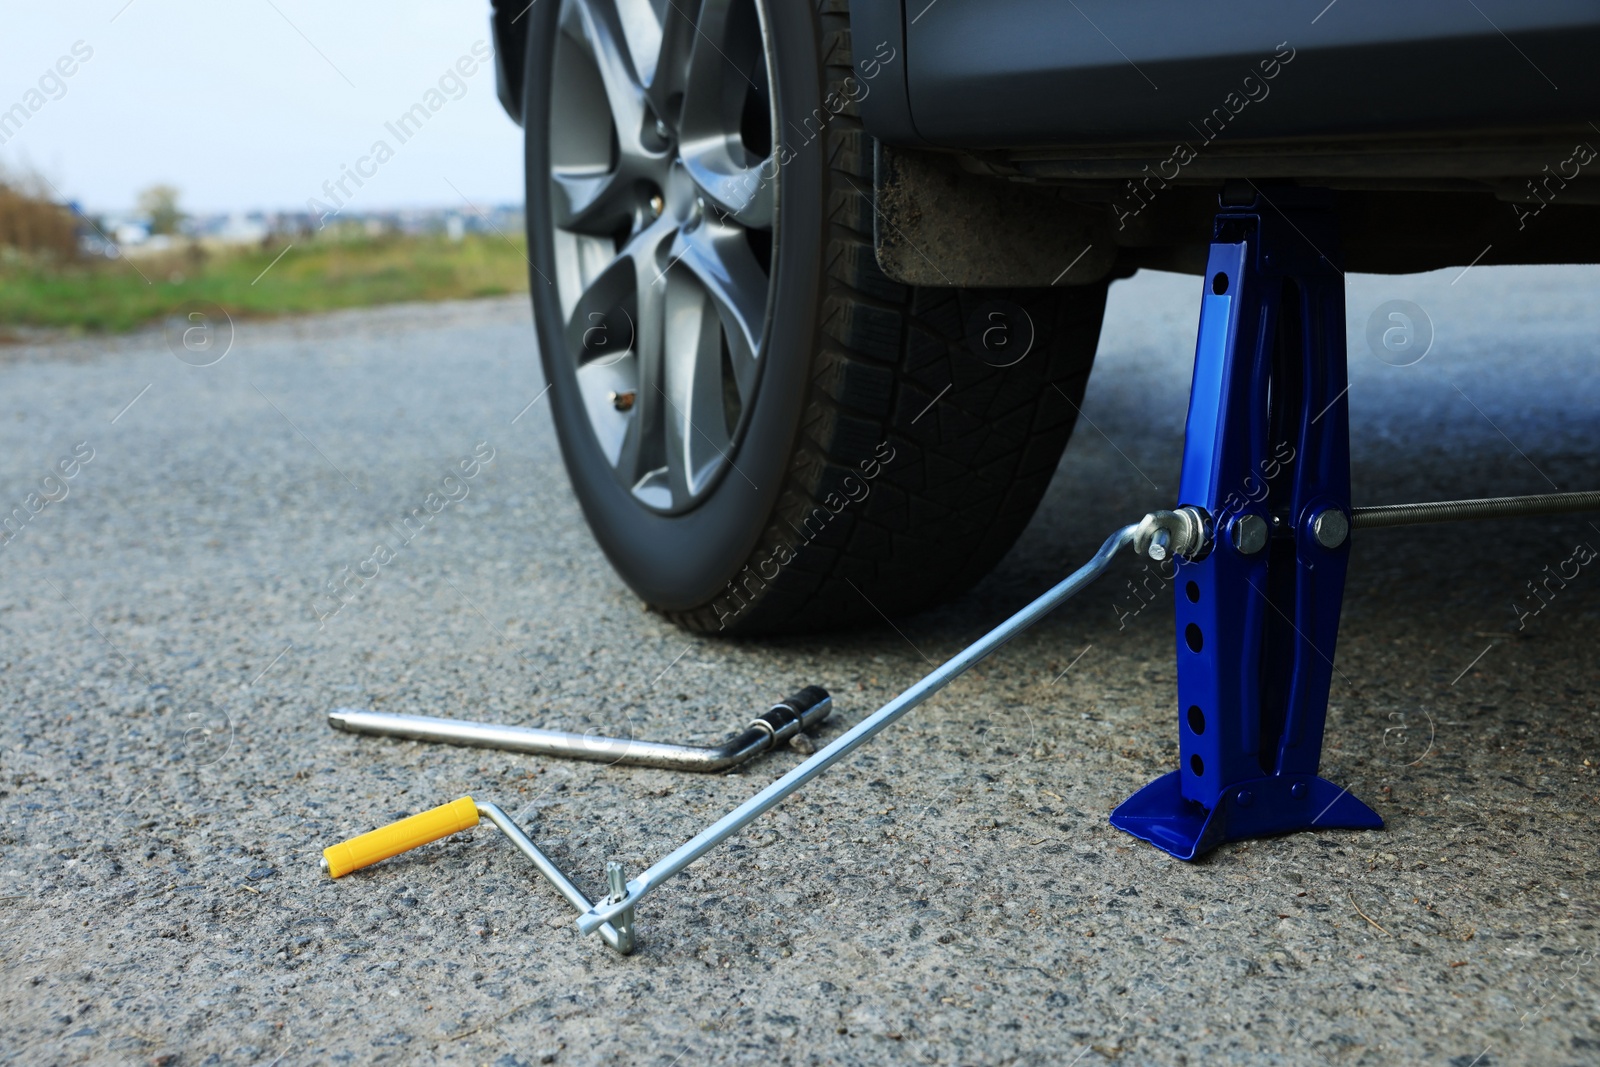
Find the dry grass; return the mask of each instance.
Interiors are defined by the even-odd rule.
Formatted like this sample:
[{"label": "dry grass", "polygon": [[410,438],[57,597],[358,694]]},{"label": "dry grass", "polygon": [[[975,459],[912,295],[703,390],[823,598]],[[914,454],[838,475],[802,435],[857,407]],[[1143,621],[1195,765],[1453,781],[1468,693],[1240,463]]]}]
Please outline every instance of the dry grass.
[{"label": "dry grass", "polygon": [[46,258],[58,262],[68,262],[78,257],[75,219],[70,210],[51,201],[35,181],[12,178],[0,172],[0,250],[11,249],[26,256]]}]

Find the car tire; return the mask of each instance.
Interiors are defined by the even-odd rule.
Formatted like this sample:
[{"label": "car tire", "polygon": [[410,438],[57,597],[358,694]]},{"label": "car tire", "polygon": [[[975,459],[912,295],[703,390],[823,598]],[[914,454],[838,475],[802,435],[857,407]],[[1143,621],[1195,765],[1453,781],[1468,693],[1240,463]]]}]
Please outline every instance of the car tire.
[{"label": "car tire", "polygon": [[[709,0],[693,28],[677,3],[657,34],[639,29],[644,0],[621,0],[632,21],[617,18],[618,0],[555,0],[530,8],[524,107],[531,298],[554,424],[575,493],[597,540],[620,576],[648,604],[692,632],[742,634],[828,629],[914,612],[962,592],[999,562],[1035,512],[1071,433],[1096,348],[1107,285],[1020,290],[914,289],[886,278],[873,256],[872,141],[861,129],[855,102],[871,89],[864,69],[854,69],[846,4]],[[609,110],[609,147],[593,133]],[[899,77],[892,54],[873,70]]]}]

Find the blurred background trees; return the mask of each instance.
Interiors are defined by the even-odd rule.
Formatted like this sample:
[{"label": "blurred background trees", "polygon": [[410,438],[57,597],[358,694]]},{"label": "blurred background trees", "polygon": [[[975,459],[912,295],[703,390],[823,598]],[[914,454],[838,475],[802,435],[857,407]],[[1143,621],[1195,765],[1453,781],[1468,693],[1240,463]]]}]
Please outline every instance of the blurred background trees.
[{"label": "blurred background trees", "polygon": [[144,218],[150,235],[173,235],[178,234],[184,215],[179,206],[179,190],[170,184],[155,184],[144,189],[137,195],[136,206],[137,213]]}]

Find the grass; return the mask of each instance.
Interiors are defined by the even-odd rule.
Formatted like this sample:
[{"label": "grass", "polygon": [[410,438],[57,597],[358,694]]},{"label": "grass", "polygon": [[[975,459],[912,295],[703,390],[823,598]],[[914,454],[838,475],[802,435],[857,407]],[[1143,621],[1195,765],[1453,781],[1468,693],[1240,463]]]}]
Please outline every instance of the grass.
[{"label": "grass", "polygon": [[356,239],[302,239],[290,245],[219,251],[181,250],[124,260],[55,264],[18,258],[0,262],[0,326],[42,327],[101,333],[128,331],[159,321],[189,302],[208,301],[243,319],[393,303],[485,297],[527,291],[527,267],[522,240],[475,234],[455,243],[444,237],[387,236]]}]

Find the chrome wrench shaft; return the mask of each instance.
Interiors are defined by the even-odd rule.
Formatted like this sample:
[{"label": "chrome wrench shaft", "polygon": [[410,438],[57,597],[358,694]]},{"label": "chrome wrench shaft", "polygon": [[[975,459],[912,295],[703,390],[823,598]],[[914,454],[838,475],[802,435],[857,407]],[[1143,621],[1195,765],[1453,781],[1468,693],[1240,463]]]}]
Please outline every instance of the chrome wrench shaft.
[{"label": "chrome wrench shaft", "polygon": [[347,732],[555,756],[603,763],[711,773],[730,769],[772,749],[826,720],[833,704],[826,690],[809,685],[756,718],[740,733],[715,746],[696,746],[463,720],[345,708],[337,708],[327,715],[331,727]]}]

